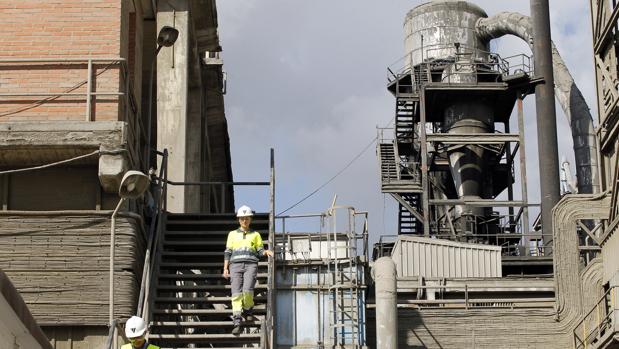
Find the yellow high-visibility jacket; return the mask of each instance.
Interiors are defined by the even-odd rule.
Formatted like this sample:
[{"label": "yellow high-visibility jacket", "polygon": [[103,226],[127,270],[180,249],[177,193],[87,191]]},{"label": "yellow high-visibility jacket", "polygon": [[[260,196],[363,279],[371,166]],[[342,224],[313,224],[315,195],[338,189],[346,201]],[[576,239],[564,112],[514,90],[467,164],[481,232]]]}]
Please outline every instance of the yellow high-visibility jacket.
[{"label": "yellow high-visibility jacket", "polygon": [[[147,344],[144,348],[145,349],[160,349],[160,347],[151,344]],[[121,346],[121,349],[134,349],[134,347],[130,344],[125,344]],[[138,348],[141,349],[143,348]]]},{"label": "yellow high-visibility jacket", "polygon": [[239,262],[253,262],[257,263],[264,252],[264,245],[260,233],[253,231],[242,231],[240,228],[229,232],[226,245],[226,248],[224,252],[224,258],[232,263]]}]

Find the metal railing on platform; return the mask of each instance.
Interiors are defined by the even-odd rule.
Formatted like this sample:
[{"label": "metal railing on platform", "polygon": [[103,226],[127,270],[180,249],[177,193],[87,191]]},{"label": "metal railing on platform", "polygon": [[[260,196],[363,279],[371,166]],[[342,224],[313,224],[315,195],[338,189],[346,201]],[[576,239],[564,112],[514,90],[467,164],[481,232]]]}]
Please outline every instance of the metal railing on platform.
[{"label": "metal railing on platform", "polygon": [[[389,74],[387,79],[389,84],[399,79],[403,76],[407,75],[416,74],[411,67],[417,67],[424,66],[428,69],[420,69],[419,71],[429,74],[432,73],[432,66],[458,63],[458,58],[468,57],[468,60],[473,63],[481,74],[488,73],[486,74],[512,75],[521,73],[530,74],[533,70],[533,63],[530,55],[520,54],[506,57],[502,57],[497,53],[486,51],[460,44],[437,44],[414,49],[410,51],[388,66],[387,70]],[[452,60],[440,59],[434,59],[432,53],[437,51],[450,51]],[[425,81],[432,82],[432,77],[429,75]],[[443,54],[439,56],[448,56]]]},{"label": "metal railing on platform", "polygon": [[618,298],[619,287],[613,286],[608,289],[599,299],[594,306],[583,318],[573,331],[573,343],[575,349],[598,348],[604,337],[615,334],[619,328],[617,323],[615,323],[616,313],[619,307]]},{"label": "metal railing on platform", "polygon": [[[142,147],[146,133],[143,125],[140,121],[140,115],[138,105],[133,91],[133,87],[126,59],[121,57],[66,57],[62,58],[0,58],[0,69],[6,71],[22,69],[26,66],[43,65],[50,66],[47,70],[52,71],[56,69],[76,69],[80,66],[86,65],[86,76],[84,80],[78,82],[74,85],[61,91],[43,91],[39,92],[27,91],[19,91],[19,86],[16,92],[0,92],[0,99],[4,102],[21,101],[17,98],[45,97],[41,100],[33,101],[33,104],[42,105],[48,102],[52,102],[63,97],[84,97],[84,113],[83,120],[89,122],[95,121],[97,97],[116,97],[123,101],[122,121],[127,122],[130,135],[128,145],[132,163],[132,168],[144,170],[142,162]],[[101,65],[101,71],[105,72],[112,68],[118,68],[120,72],[118,87],[105,91],[99,91],[96,87],[96,77],[102,73],[95,74],[95,68]],[[85,91],[74,92],[85,86]],[[19,109],[16,113],[22,112]]]}]

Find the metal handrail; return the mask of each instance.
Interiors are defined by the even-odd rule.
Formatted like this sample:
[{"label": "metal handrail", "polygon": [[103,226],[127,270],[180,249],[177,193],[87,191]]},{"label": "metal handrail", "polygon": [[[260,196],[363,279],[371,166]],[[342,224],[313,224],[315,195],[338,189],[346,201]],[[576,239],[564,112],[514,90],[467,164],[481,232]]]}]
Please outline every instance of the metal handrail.
[{"label": "metal handrail", "polygon": [[[158,243],[161,230],[161,218],[165,202],[163,194],[166,192],[166,183],[163,181],[158,181],[154,187],[155,195],[152,194],[153,190],[149,190],[151,193],[156,202],[156,209],[149,227],[149,233],[142,274],[141,284],[138,298],[137,315],[143,318],[146,323],[149,323],[151,312],[150,306],[151,300],[149,291],[152,281],[152,272],[154,269],[156,259],[151,256],[156,256],[158,251]],[[104,349],[112,349],[115,345],[117,334],[119,330],[126,343],[128,341],[123,332],[120,319],[115,319],[111,322],[108,335]],[[160,153],[163,157],[159,178],[167,178],[167,149]]]},{"label": "metal handrail", "polygon": [[114,319],[111,324],[105,344],[103,348],[104,349],[114,349],[115,342],[119,332],[121,336],[125,342],[129,342],[122,328],[120,319]]},{"label": "metal handrail", "polygon": [[[161,216],[167,212],[167,195],[168,185],[177,186],[221,186],[222,190],[222,211],[225,206],[225,191],[222,189],[228,186],[270,186],[269,233],[268,240],[270,249],[274,249],[275,241],[274,229],[275,225],[275,180],[274,157],[274,150],[271,149],[270,169],[271,171],[269,182],[252,182],[210,181],[186,182],[172,181],[168,179],[168,152],[165,148],[163,152],[157,151],[156,154],[162,157],[162,162],[159,175],[151,175],[152,179],[157,181],[160,192],[160,200],[158,204],[158,212],[157,229],[154,233],[151,227],[152,242],[149,236],[149,245],[151,249],[150,255],[156,256],[158,251],[161,233],[162,221]],[[270,258],[268,265],[268,275],[267,288],[269,295],[267,298],[267,311],[264,326],[262,326],[261,339],[261,343],[266,344],[268,348],[274,348],[273,343],[275,336],[275,329],[273,325],[273,319],[275,303],[274,298],[275,289],[274,284],[275,263],[274,258]],[[140,294],[142,316],[147,323],[151,316],[151,306],[152,300],[148,291],[154,280],[151,276],[155,266],[156,258],[150,258],[149,272],[145,280],[144,276]]]},{"label": "metal handrail", "polygon": [[[275,283],[275,274],[276,270],[275,255],[268,260],[268,273],[267,288],[268,292],[266,320],[261,334],[266,348],[275,348],[275,340],[276,336],[274,323],[275,305],[275,294],[276,290]],[[274,149],[271,147],[270,156],[270,201],[269,224],[269,234],[268,239],[269,243],[269,247],[275,254],[275,177],[274,154]]]},{"label": "metal handrail", "polygon": [[[523,54],[519,54],[503,58],[499,54],[482,50],[464,45],[438,44],[415,49],[410,51],[387,68],[389,74],[387,78],[388,84],[397,82],[396,91],[400,91],[400,87],[406,87],[411,92],[418,92],[422,84],[433,82],[432,77],[436,67],[443,67],[447,64],[457,66],[473,66],[477,76],[490,75],[497,76],[508,76],[522,73],[530,75],[533,70],[530,56]],[[419,62],[414,61],[414,53],[422,49],[425,53],[440,50],[454,50],[453,55],[447,58],[424,58]],[[453,72],[441,77],[441,83],[452,84],[451,77],[472,73],[468,71],[462,72]],[[400,77],[412,75],[411,85],[400,85]],[[464,61],[458,60],[464,56]],[[462,81],[453,81],[458,84]],[[483,84],[481,81],[475,84]]]},{"label": "metal handrail", "polygon": [[[130,161],[136,161],[132,165],[133,168],[137,168],[143,170],[142,165],[141,146],[144,133],[144,127],[139,120],[139,112],[130,77],[126,59],[121,57],[73,57],[69,58],[60,57],[56,58],[8,58],[0,59],[0,65],[4,64],[17,67],[30,64],[55,64],[63,65],[81,63],[86,64],[87,68],[87,75],[86,79],[78,83],[64,92],[0,92],[0,97],[49,97],[41,101],[36,101],[36,103],[43,103],[48,99],[52,97],[75,96],[85,96],[85,111],[84,115],[85,121],[89,122],[93,121],[93,97],[102,96],[115,96],[124,98],[124,114],[122,120],[126,122],[133,141],[129,143]],[[107,68],[114,65],[120,66],[120,74],[119,79],[125,91],[118,90],[110,91],[94,91],[93,76],[93,64],[108,64]],[[71,92],[85,85],[86,85],[86,92]]]},{"label": "metal handrail", "polygon": [[[583,348],[587,348],[588,344],[595,340],[600,340],[602,336],[609,328],[612,325],[615,311],[618,307],[617,298],[617,294],[619,286],[611,286],[597,302],[588,313],[584,315],[582,319],[574,329],[573,331],[574,343],[574,348],[578,349]],[[595,321],[593,327],[588,331],[586,325],[592,321]],[[583,334],[582,338],[578,335],[579,331]],[[591,318],[594,314],[595,320]],[[603,311],[604,315],[599,314]]]},{"label": "metal handrail", "polygon": [[[157,259],[152,257],[157,256],[159,244],[159,238],[161,234],[161,228],[163,224],[162,218],[164,214],[164,205],[165,199],[164,195],[167,183],[163,180],[156,180],[156,184],[153,187],[156,210],[151,220],[150,229],[144,262],[144,266],[139,296],[137,311],[137,315],[141,317],[148,323],[151,316],[150,307],[150,287],[152,284],[152,276]],[[167,179],[167,171],[168,153],[166,148],[161,154],[162,158],[161,165],[159,169],[159,178]]]}]

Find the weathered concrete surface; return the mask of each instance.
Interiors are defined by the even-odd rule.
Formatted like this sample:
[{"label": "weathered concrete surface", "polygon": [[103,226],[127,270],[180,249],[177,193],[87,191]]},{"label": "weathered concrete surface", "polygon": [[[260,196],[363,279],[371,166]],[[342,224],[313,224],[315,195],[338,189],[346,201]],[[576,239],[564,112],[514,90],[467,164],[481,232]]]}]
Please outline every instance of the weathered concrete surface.
[{"label": "weathered concrete surface", "polygon": [[[199,166],[195,166],[197,160],[193,158],[195,154],[193,147],[200,145],[200,139],[192,138],[192,124],[189,120],[189,80],[193,78],[189,76],[189,56],[192,52],[190,44],[191,28],[189,8],[188,2],[183,0],[159,1],[158,2],[157,25],[158,30],[165,25],[174,26],[179,32],[179,36],[175,44],[171,47],[162,49],[157,58],[157,149],[168,149],[169,180],[180,182],[194,180],[199,177]],[[168,210],[172,212],[196,212],[199,208],[199,203],[192,199],[191,191],[199,191],[198,187],[178,186],[168,186]]]},{"label": "weathered concrete surface", "polygon": [[[0,268],[9,276],[40,326],[78,324],[84,326],[107,325],[108,317],[110,211],[81,211],[37,212],[0,211]],[[134,216],[126,215],[117,219],[115,279],[115,318],[126,318],[134,313],[139,291],[145,244],[145,238],[140,221]]]},{"label": "weathered concrete surface", "polygon": [[53,349],[43,332],[35,321],[19,293],[15,288],[6,274],[0,271],[0,344],[10,344],[16,348],[47,349]]},{"label": "weathered concrete surface", "polygon": [[[165,25],[174,25],[179,31],[179,38],[173,47],[161,49],[157,59],[157,149],[161,150],[167,147],[169,154],[169,175],[171,180],[188,182],[203,181],[228,182],[232,180],[232,176],[228,133],[223,101],[223,75],[221,66],[202,65],[201,59],[205,51],[220,51],[217,30],[217,23],[215,2],[210,0],[179,1],[158,1],[157,29]],[[223,194],[219,185],[213,188],[206,186],[169,186],[168,207],[171,212],[231,212],[234,208],[233,187],[226,187]],[[224,206],[221,207],[221,194],[226,196]]]},{"label": "weathered concrete surface", "polygon": [[[43,121],[39,122],[26,122],[0,123],[0,168],[20,168],[45,164],[60,161],[87,154],[97,150],[122,150],[127,148],[127,127],[125,122],[116,121],[83,122],[67,121]],[[72,165],[99,164],[99,178],[104,191],[113,193],[117,191],[123,174],[130,166],[128,155],[124,153],[89,157],[72,163]]]},{"label": "weathered concrete surface", "polygon": [[107,326],[90,326],[76,325],[74,326],[62,325],[56,326],[46,326],[42,328],[53,345],[55,349],[92,349],[105,348],[105,346],[109,330]]}]

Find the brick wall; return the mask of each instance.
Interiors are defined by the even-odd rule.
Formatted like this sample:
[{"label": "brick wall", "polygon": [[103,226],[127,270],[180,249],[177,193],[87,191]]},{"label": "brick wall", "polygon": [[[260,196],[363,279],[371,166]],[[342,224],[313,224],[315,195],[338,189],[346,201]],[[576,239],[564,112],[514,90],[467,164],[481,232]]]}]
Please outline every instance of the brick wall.
[{"label": "brick wall", "polygon": [[[0,0],[0,21],[3,25],[3,33],[0,37],[0,59],[15,58],[65,58],[88,57],[120,57],[123,37],[121,30],[121,11],[129,11],[128,6],[124,6],[122,0],[26,0],[18,1]],[[0,93],[86,93],[87,67],[86,63],[51,63],[0,63]],[[30,120],[86,120],[86,96],[0,96],[0,122]],[[106,92],[117,92],[122,89],[120,81],[120,64],[98,63],[93,70],[93,91]],[[92,99],[91,120],[118,120],[124,118],[118,112],[122,107],[118,97],[99,96]]]}]

